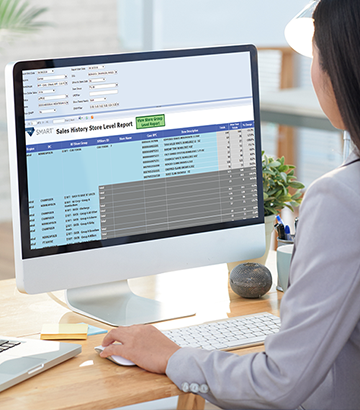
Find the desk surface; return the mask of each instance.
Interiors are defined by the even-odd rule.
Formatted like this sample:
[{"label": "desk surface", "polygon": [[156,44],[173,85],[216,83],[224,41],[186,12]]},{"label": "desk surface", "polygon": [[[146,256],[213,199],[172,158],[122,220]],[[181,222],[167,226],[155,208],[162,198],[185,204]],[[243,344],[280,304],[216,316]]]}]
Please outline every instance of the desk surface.
[{"label": "desk surface", "polygon": [[[86,341],[81,341],[83,349],[81,354],[45,372],[0,393],[0,409],[5,410],[15,409],[30,410],[90,409],[105,410],[122,406],[174,396],[186,397],[166,376],[152,374],[136,367],[126,368],[118,366],[105,359],[100,358],[94,350],[94,346],[100,345],[104,335],[89,336]],[[156,326],[161,329],[183,326],[234,316],[268,311],[278,315],[281,293],[277,292],[274,283],[269,293],[260,299],[243,299],[234,294],[228,286],[228,274],[226,265],[166,274],[131,280],[130,285],[134,292],[142,296],[155,297],[160,300],[178,299],[178,303],[190,300],[195,302],[196,316],[161,323]],[[47,295],[25,295],[17,292],[14,279],[0,281],[0,297],[2,308],[0,316],[0,334],[11,336],[38,338],[43,323],[73,323],[84,322],[106,329],[111,327],[71,312],[55,302]],[[271,252],[268,266],[273,272],[275,263],[275,252]],[[262,346],[242,350],[238,354],[263,350]],[[200,409],[204,402],[200,400],[197,404]],[[191,409],[196,407],[193,402]]]},{"label": "desk surface", "polygon": [[268,111],[277,112],[322,118],[327,118],[321,108],[313,88],[288,88],[290,89],[285,89],[263,94],[261,97],[261,108]]},{"label": "desk surface", "polygon": [[313,88],[291,88],[275,91],[268,93],[262,94],[260,100],[261,120],[291,126],[312,128],[333,131],[338,131],[332,125],[322,110],[319,103]]}]

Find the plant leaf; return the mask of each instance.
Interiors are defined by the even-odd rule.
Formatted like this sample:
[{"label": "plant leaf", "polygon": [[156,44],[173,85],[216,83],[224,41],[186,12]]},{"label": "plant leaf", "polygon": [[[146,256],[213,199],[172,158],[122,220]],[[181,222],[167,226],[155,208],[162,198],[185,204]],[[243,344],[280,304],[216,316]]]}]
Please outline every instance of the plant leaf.
[{"label": "plant leaf", "polygon": [[289,182],[289,186],[296,189],[303,189],[305,186],[301,183],[297,181],[291,181],[293,182]]},{"label": "plant leaf", "polygon": [[46,7],[39,7],[30,6],[29,1],[19,0],[0,0],[0,31],[2,36],[11,38],[17,35],[35,31],[49,24],[45,22],[38,21],[37,18],[48,10]]},{"label": "plant leaf", "polygon": [[281,177],[285,183],[286,185],[288,181],[287,178],[287,174],[284,172],[282,172],[280,173]]},{"label": "plant leaf", "polygon": [[271,167],[276,168],[280,167],[281,165],[282,164],[278,161],[276,161],[272,160],[274,161],[270,162]]},{"label": "plant leaf", "polygon": [[292,197],[293,200],[295,200],[301,197],[302,196],[302,192],[299,190],[295,192],[295,193]]}]

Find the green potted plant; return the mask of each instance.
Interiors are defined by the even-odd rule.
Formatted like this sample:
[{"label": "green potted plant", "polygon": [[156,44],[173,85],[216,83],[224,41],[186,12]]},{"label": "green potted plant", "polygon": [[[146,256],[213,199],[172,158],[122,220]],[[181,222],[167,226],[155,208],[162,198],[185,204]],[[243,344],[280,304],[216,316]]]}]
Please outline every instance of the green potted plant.
[{"label": "green potted plant", "polygon": [[269,157],[262,151],[262,166],[263,186],[264,208],[266,235],[266,251],[263,257],[265,263],[270,247],[271,234],[273,230],[274,223],[276,215],[280,213],[280,211],[286,207],[293,211],[295,207],[299,206],[302,200],[302,190],[305,186],[300,182],[297,179],[294,173],[295,166],[285,164],[285,159],[284,157],[276,159]]},{"label": "green potted plant", "polygon": [[[265,254],[261,257],[251,261],[256,263],[265,264],[270,248],[271,234],[273,230],[275,218],[283,208],[287,207],[294,212],[294,207],[298,207],[302,200],[302,190],[305,186],[299,182],[294,174],[295,166],[285,164],[285,157],[276,159],[267,156],[263,150],[262,155],[262,169],[263,185],[264,207],[266,242],[266,247]],[[228,268],[229,272],[237,265],[246,261],[228,263]]]},{"label": "green potted plant", "polygon": [[[264,152],[262,152],[262,168],[263,184],[264,206],[264,213],[265,217],[276,215],[284,208],[286,207],[293,211],[293,208],[299,206],[302,200],[302,194],[301,190],[305,187],[302,183],[298,182],[294,173],[295,165],[285,165],[285,158],[276,159],[266,156]],[[293,193],[289,192],[290,187],[296,190]]]}]

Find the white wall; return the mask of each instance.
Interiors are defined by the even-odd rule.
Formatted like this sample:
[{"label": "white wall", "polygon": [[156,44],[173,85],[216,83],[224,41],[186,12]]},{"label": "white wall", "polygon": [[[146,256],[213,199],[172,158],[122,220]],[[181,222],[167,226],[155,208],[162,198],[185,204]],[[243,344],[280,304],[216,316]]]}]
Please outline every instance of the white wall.
[{"label": "white wall", "polygon": [[237,43],[252,43],[258,46],[287,46],[284,34],[285,25],[308,3],[308,0],[119,0],[119,15],[121,20],[120,35],[123,47],[130,50],[149,49],[176,48]]}]

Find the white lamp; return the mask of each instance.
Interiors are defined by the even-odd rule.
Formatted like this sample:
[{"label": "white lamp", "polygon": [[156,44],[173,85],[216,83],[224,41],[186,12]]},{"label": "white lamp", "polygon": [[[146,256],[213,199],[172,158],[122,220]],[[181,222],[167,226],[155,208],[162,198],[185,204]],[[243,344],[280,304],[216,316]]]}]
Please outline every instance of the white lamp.
[{"label": "white lamp", "polygon": [[[288,23],[285,29],[285,37],[290,47],[300,54],[308,57],[312,57],[312,43],[314,32],[314,22],[312,16],[313,12],[320,0],[311,0],[305,8]],[[343,149],[343,160],[345,160],[350,153],[351,143],[350,134],[346,131],[344,131],[343,138],[344,142]]]},{"label": "white lamp", "polygon": [[319,0],[312,0],[305,8],[288,23],[285,29],[285,37],[289,45],[297,52],[303,55],[308,57],[312,57],[312,42],[314,31],[314,24],[312,16],[314,10]]}]

